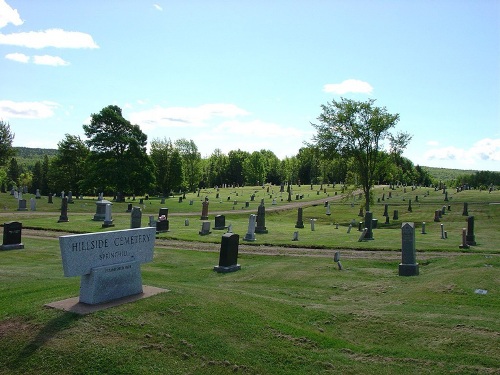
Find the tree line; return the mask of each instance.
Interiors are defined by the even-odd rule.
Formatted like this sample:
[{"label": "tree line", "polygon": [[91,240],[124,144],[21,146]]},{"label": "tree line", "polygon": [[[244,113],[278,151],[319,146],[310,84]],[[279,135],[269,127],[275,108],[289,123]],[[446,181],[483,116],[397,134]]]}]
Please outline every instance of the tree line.
[{"label": "tree line", "polygon": [[[12,144],[14,136],[8,123],[0,121],[0,182],[3,190],[26,185],[30,191],[35,192],[38,188],[43,195],[70,190],[76,195],[96,195],[100,192],[120,198],[134,194],[138,195],[149,194],[167,197],[173,193],[192,191],[206,187],[229,185],[248,185],[292,183],[313,184],[344,182],[361,187],[365,193],[367,209],[369,205],[371,186],[378,183],[396,183],[429,185],[433,182],[428,172],[401,155],[411,137],[404,133],[391,134],[389,130],[394,127],[399,119],[399,115],[389,114],[386,109],[374,106],[374,100],[359,102],[343,99],[323,105],[317,124],[311,124],[318,131],[312,143],[300,148],[295,156],[280,159],[270,150],[251,151],[233,150],[225,154],[219,149],[214,150],[210,156],[202,158],[194,141],[186,139],[153,139],[147,151],[147,138],[138,125],[132,124],[123,117],[121,108],[111,104],[91,116],[90,124],[82,126],[86,139],[67,133],[58,144],[57,152],[52,156],[46,155],[30,169],[23,168],[18,162]],[[386,138],[391,146],[388,151],[382,148],[382,143]]]}]

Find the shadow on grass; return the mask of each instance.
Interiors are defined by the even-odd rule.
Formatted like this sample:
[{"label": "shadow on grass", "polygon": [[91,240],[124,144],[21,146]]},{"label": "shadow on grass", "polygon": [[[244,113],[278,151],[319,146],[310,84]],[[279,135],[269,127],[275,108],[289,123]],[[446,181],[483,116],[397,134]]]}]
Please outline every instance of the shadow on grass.
[{"label": "shadow on grass", "polygon": [[83,316],[70,312],[66,312],[61,315],[47,322],[43,328],[38,333],[35,338],[24,347],[10,365],[9,368],[13,370],[18,369],[39,349],[44,346],[45,343],[54,337],[60,332],[70,327]]}]

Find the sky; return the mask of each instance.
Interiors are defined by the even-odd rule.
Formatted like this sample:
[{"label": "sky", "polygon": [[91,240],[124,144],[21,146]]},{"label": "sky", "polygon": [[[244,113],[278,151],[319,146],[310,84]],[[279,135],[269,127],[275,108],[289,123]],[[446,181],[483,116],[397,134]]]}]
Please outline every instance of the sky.
[{"label": "sky", "polygon": [[394,130],[412,134],[412,140],[403,154],[416,165],[447,168],[500,171],[500,0],[426,0],[412,1],[390,0],[190,0],[84,0],[64,1],[0,0],[0,120],[7,122],[15,136],[13,146],[54,148],[69,134],[86,139],[82,125],[90,123],[90,116],[109,105],[119,105],[126,120],[139,125],[149,140],[193,140],[204,158],[218,149],[225,153],[239,149],[246,151],[271,150],[281,159],[295,155],[315,134],[314,127],[323,105],[345,98],[363,101],[375,99],[375,104],[401,116]]}]

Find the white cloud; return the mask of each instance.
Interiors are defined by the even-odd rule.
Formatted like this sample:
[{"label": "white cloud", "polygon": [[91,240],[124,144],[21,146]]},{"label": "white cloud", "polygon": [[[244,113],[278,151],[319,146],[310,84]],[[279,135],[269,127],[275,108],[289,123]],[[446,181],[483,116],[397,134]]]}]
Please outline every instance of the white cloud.
[{"label": "white cloud", "polygon": [[156,4],[153,4],[154,8],[158,10],[159,11],[163,11],[163,9],[160,5]]},{"label": "white cloud", "polygon": [[18,26],[23,24],[23,20],[21,19],[17,10],[8,5],[5,1],[6,0],[0,0],[0,28],[2,28],[9,24],[9,23]]},{"label": "white cloud", "polygon": [[160,127],[165,127],[169,128],[176,127],[203,127],[208,126],[211,120],[218,117],[227,118],[231,118],[248,115],[248,112],[232,104],[208,104],[197,107],[156,107],[149,110],[131,113],[128,117],[132,123],[141,125],[145,129],[152,129]]},{"label": "white cloud", "polygon": [[60,29],[49,29],[44,31],[34,32],[35,31],[7,34],[0,34],[0,44],[20,46],[30,48],[40,49],[45,47],[68,48],[100,48],[93,39],[91,35],[80,32],[67,31]]},{"label": "white cloud", "polygon": [[56,103],[47,101],[37,102],[17,102],[5,100],[0,101],[0,119],[8,120],[12,118],[39,119],[52,117],[54,114],[54,109],[59,105]]},{"label": "white cloud", "polygon": [[24,63],[28,63],[30,61],[30,57],[24,54],[20,53],[10,53],[5,56],[6,59],[12,60],[18,62]]},{"label": "white cloud", "polygon": [[36,64],[41,65],[60,66],[64,66],[69,65],[69,62],[68,62],[57,56],[44,55],[40,56],[36,55],[33,57],[35,65]]},{"label": "white cloud", "polygon": [[424,155],[425,160],[455,161],[467,166],[470,166],[478,163],[487,161],[492,162],[496,162],[500,161],[500,139],[495,139],[485,138],[475,143],[468,149],[457,148],[452,146],[427,151]]},{"label": "white cloud", "polygon": [[434,147],[439,145],[439,143],[440,142],[436,141],[430,140],[432,141],[428,141],[426,144],[429,146],[430,146]]},{"label": "white cloud", "polygon": [[373,91],[373,87],[368,83],[363,81],[352,79],[348,79],[340,83],[332,84],[324,84],[323,91],[327,93],[332,93],[336,94],[341,95],[348,93],[356,93],[371,94]]}]

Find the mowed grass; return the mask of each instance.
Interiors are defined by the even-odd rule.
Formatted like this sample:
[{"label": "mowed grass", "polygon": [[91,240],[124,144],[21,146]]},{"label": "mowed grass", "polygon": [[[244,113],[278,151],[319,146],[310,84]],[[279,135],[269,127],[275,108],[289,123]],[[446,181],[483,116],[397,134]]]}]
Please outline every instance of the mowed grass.
[{"label": "mowed grass", "polygon": [[[319,257],[272,256],[240,254],[241,271],[219,275],[211,270],[218,261],[218,253],[156,248],[154,262],[142,265],[143,283],[169,290],[153,297],[83,316],[48,308],[44,304],[78,295],[79,278],[64,278],[57,239],[25,238],[25,249],[0,252],[0,373],[9,374],[230,374],[361,374],[490,374],[500,372],[500,338],[499,257],[495,255],[469,254],[431,258],[421,265],[420,275],[415,277],[398,277],[398,260],[368,259],[343,259],[344,270],[339,271],[331,259]],[[488,290],[487,294],[475,294],[476,289]]]},{"label": "mowed grass", "polygon": [[[304,229],[295,228],[297,221],[297,208],[281,211],[271,211],[287,205],[287,193],[279,194],[279,186],[264,187],[252,187],[202,190],[199,194],[188,194],[181,204],[176,197],[166,199],[164,205],[158,197],[148,199],[139,204],[139,196],[135,200],[129,199],[124,203],[113,203],[112,210],[115,227],[102,228],[102,222],[92,220],[96,210],[96,198],[77,200],[68,207],[69,222],[58,223],[61,202],[60,198],[53,198],[53,204],[47,204],[47,197],[37,200],[37,211],[17,211],[18,201],[8,194],[0,194],[0,206],[5,207],[0,213],[0,222],[15,220],[23,222],[23,227],[82,233],[130,228],[130,213],[126,213],[128,204],[142,208],[142,225],[146,226],[151,215],[156,219],[161,206],[169,208],[170,232],[158,234],[158,238],[218,243],[224,231],[213,230],[215,214],[224,213],[227,225],[231,224],[234,233],[238,233],[242,244],[248,228],[248,218],[250,214],[255,214],[262,198],[266,207],[266,226],[268,233],[256,235],[256,241],[248,244],[305,247],[318,247],[340,249],[368,249],[398,251],[401,247],[401,235],[400,230],[402,222],[415,222],[417,251],[459,251],[459,246],[462,242],[462,229],[467,227],[467,216],[463,215],[464,202],[468,204],[468,214],[475,217],[475,234],[477,245],[465,251],[491,253],[500,253],[500,191],[493,192],[473,190],[458,192],[448,188],[447,201],[442,191],[436,191],[432,188],[422,188],[400,187],[391,191],[387,185],[375,188],[375,202],[371,208],[374,218],[378,219],[378,228],[374,230],[374,241],[359,242],[358,222],[364,219],[357,215],[364,200],[358,196],[342,199],[341,186],[337,186],[315,185],[311,191],[310,186],[293,187],[292,203],[303,203],[303,213]],[[211,235],[200,236],[202,202],[206,196],[209,200],[209,220],[212,228]],[[446,210],[440,222],[434,222],[434,212],[444,206]],[[390,223],[386,224],[383,214],[387,203]],[[330,202],[331,215],[326,215],[325,201]],[[294,231],[299,231],[299,241],[292,241]],[[29,210],[31,194],[24,194]],[[399,220],[393,220],[394,209],[399,211]],[[448,238],[441,239],[441,224]],[[350,233],[346,233],[353,219],[355,223]],[[314,231],[311,230],[310,219],[315,220]],[[420,230],[425,221],[426,235]],[[296,200],[296,195],[302,195],[302,199]],[[407,210],[411,200],[411,211]],[[251,195],[256,195],[253,202]],[[272,204],[274,198],[277,205]],[[185,225],[187,219],[190,225]]]},{"label": "mowed grass", "polygon": [[[172,197],[163,205],[158,198],[151,198],[143,204],[143,226],[147,225],[148,215],[157,215],[160,207],[169,207],[170,232],[158,234],[162,246],[155,247],[154,262],[142,265],[143,284],[168,289],[166,293],[84,316],[44,307],[47,303],[78,296],[80,277],[64,278],[57,238],[23,237],[25,250],[0,251],[0,374],[368,374],[500,374],[500,279],[499,192],[448,190],[448,203],[441,191],[423,188],[397,188],[388,199],[388,187],[377,187],[372,211],[380,223],[372,241],[358,242],[359,234],[356,227],[348,234],[347,227],[352,219],[361,220],[357,215],[362,201],[357,196],[341,202],[339,186],[320,193],[319,200],[331,200],[331,215],[327,216],[322,202],[316,204],[318,185],[303,193],[305,229],[296,229],[297,209],[266,213],[267,234],[257,234],[256,246],[267,244],[273,245],[386,251],[372,253],[369,258],[342,255],[343,270],[339,271],[331,258],[318,256],[263,255],[240,253],[238,260],[242,270],[228,274],[217,274],[212,269],[218,262],[218,253],[176,249],[168,245],[168,239],[219,243],[223,231],[213,231],[209,236],[199,236],[201,203],[205,195],[210,198],[209,217],[213,228],[214,211],[226,212],[226,225],[232,224],[242,243],[248,224],[248,215],[256,212],[261,198],[269,209],[273,206],[265,188],[220,189],[219,195],[226,198],[215,200],[216,189],[187,196],[183,203]],[[21,221],[25,227],[82,233],[130,228],[130,214],[126,213],[127,203],[113,203],[115,227],[106,229],[92,219],[95,212],[95,199],[85,199],[70,205],[69,223],[58,223],[60,198],[48,205],[46,197],[37,201],[37,211],[17,212],[17,201],[8,194],[0,194],[0,221]],[[398,277],[401,222],[416,222],[416,245],[420,258],[420,276]],[[474,216],[477,245],[466,251],[460,250],[461,232],[466,223],[462,214],[464,201],[469,203],[469,214]],[[440,223],[433,222],[434,210],[450,205]],[[389,204],[390,223],[385,225],[384,204]],[[448,239],[441,239],[440,224],[448,231]],[[426,221],[426,234],[419,233],[422,221]],[[293,231],[299,231],[299,241],[292,241]],[[395,209],[399,210],[399,220],[391,220]],[[314,232],[310,229],[309,219],[316,219]],[[234,205],[235,191],[241,200]],[[278,196],[277,206],[288,203],[283,201]],[[486,290],[487,294],[476,294],[477,289]],[[256,194],[255,202],[250,201],[250,194]],[[407,211],[410,198],[413,212]]]}]

